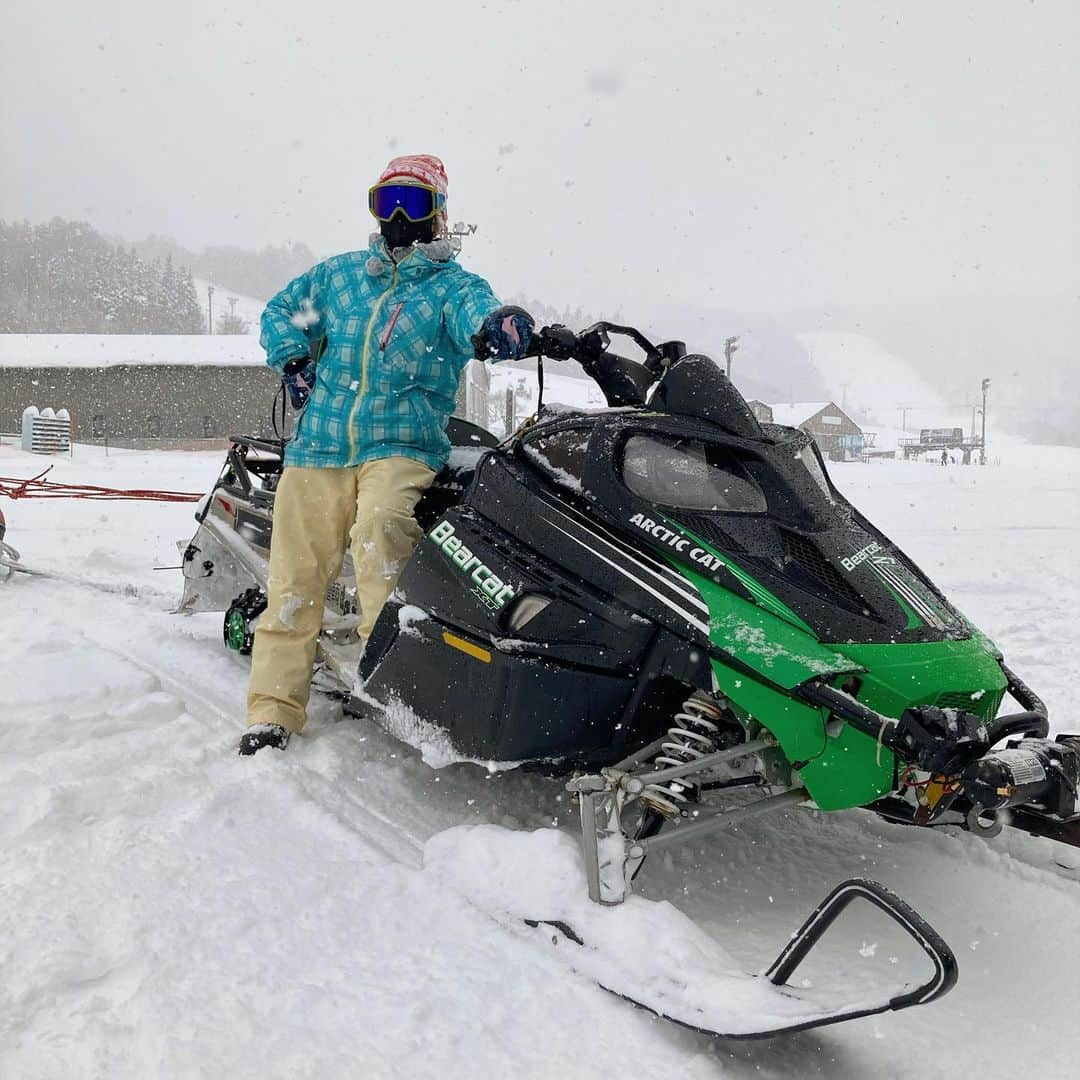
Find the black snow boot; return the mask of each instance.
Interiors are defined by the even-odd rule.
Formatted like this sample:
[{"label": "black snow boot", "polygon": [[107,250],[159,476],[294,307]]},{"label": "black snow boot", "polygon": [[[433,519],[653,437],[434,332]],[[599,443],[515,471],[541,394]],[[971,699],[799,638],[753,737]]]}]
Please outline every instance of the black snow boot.
[{"label": "black snow boot", "polygon": [[258,724],[249,727],[241,738],[238,751],[241,756],[247,756],[252,755],[264,747],[271,746],[280,750],[285,750],[289,742],[290,732],[285,728],[279,725],[269,724]]}]

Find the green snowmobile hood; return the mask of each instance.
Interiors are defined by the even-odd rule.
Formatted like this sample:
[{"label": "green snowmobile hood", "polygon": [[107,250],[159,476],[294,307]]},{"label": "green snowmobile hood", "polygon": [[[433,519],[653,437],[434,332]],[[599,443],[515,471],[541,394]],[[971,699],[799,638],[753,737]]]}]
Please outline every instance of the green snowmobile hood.
[{"label": "green snowmobile hood", "polygon": [[[804,682],[824,677],[830,684],[855,690],[859,701],[884,715],[898,718],[906,707],[931,704],[962,709],[990,719],[996,713],[1007,685],[994,644],[973,626],[969,638],[915,643],[821,644],[807,625],[766,589],[717,553],[754,599],[746,599],[668,556],[668,560],[698,591],[709,609],[709,638],[720,653],[711,660],[718,687],[744,718],[759,723],[772,733],[821,810],[834,810],[864,805],[895,789],[898,780],[894,754],[866,735],[842,723],[829,724],[828,711],[801,702],[789,693]],[[694,541],[712,550],[696,536]]]},{"label": "green snowmobile hood", "polygon": [[747,599],[689,568],[665,552],[668,562],[696,588],[709,610],[709,637],[713,644],[774,684],[789,690],[812,678],[861,670],[859,663],[844,656],[835,647],[822,645],[813,634],[810,627],[787,606],[748,574],[695,535],[671,522],[698,545],[722,561],[724,567],[747,591],[753,599]]},{"label": "green snowmobile hood", "polygon": [[862,670],[859,664],[820,644],[809,632],[798,629],[776,612],[744,598],[671,559],[672,564],[696,587],[710,610],[709,640],[736,663],[713,657],[712,666],[719,689],[744,717],[764,725],[778,740],[789,761],[799,763],[815,759],[826,750],[825,711],[800,702],[786,692],[811,679],[849,675]]},{"label": "green snowmobile hood", "polygon": [[[898,718],[905,709],[919,704],[961,709],[989,720],[996,714],[1008,684],[993,646],[979,633],[965,639],[920,643],[897,643],[846,645],[843,651],[864,669],[856,678],[858,700],[883,715]],[[820,808],[828,810],[864,805],[892,791],[897,783],[895,756],[868,736],[844,724],[837,733],[826,738],[823,751],[801,769],[801,777]],[[784,747],[786,742],[779,732],[774,732]]]}]

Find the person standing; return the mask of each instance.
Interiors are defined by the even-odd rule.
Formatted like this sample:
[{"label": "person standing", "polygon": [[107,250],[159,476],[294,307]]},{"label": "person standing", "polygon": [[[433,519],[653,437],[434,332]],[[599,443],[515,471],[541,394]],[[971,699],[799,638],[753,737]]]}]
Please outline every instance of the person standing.
[{"label": "person standing", "polygon": [[502,305],[486,281],[459,266],[448,235],[445,168],[436,156],[420,154],[393,158],[369,191],[369,209],[380,225],[366,249],[333,256],[295,279],[270,300],[261,318],[261,340],[270,366],[281,373],[293,405],[301,410],[275,497],[266,609],[256,625],[242,756],[269,746],[282,750],[303,727],[327,587],[339,574],[346,545],[351,549],[361,618],[358,631],[362,647],[420,536],[414,507],[450,454],[446,429],[463,369],[474,354],[471,336],[482,332],[496,361],[521,358],[530,342],[535,323],[524,309]]}]

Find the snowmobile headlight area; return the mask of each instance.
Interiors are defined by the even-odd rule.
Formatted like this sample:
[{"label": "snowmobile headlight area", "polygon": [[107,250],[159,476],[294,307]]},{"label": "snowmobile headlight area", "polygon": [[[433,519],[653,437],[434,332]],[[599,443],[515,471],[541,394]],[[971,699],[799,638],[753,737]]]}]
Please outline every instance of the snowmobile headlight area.
[{"label": "snowmobile headlight area", "polygon": [[551,599],[540,594],[530,593],[518,597],[513,604],[507,618],[507,625],[510,630],[517,631],[521,629],[550,605]]}]

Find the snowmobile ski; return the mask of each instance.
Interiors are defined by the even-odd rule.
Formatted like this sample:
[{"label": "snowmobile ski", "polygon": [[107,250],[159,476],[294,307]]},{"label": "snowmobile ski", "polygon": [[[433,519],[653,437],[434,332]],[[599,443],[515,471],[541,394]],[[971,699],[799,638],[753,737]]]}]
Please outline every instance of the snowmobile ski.
[{"label": "snowmobile ski", "polygon": [[[754,1000],[753,1022],[725,1014],[724,1002],[687,999],[687,988],[679,972],[658,971],[647,996],[599,977],[598,985],[615,995],[670,1022],[711,1037],[734,1039],[756,1039],[797,1032],[932,1002],[948,993],[959,978],[955,955],[945,941],[911,906],[882,884],[866,878],[853,878],[840,883],[824,898],[762,975],[730,975],[725,978],[739,982],[739,999],[745,1003],[748,996]],[[863,899],[885,912],[913,938],[931,962],[929,977],[917,985],[904,984],[871,1001],[856,1002],[842,991],[830,990],[815,991],[790,985],[792,976],[837,918],[854,900]],[[559,938],[586,951],[590,945],[564,920],[526,920],[528,926],[553,930],[552,941],[557,946]]]}]

